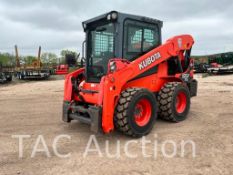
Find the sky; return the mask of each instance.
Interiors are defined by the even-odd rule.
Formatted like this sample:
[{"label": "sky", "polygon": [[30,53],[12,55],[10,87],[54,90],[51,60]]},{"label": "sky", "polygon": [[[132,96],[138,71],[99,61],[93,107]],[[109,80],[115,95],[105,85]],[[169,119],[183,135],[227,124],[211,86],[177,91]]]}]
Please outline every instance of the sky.
[{"label": "sky", "polygon": [[233,0],[188,0],[108,0],[86,0],[84,1],[78,0],[0,0],[0,52],[5,52],[14,53],[14,45],[17,44],[21,55],[36,55],[40,44],[42,47],[42,52],[53,52],[59,55],[61,49],[70,49],[74,51],[81,52],[82,43],[85,35],[82,28],[81,22],[107,12],[114,10],[121,12],[150,17],[158,19],[163,21],[162,36],[163,42],[173,36],[183,34],[190,34],[194,37],[195,43],[193,49],[192,55],[212,54],[222,52],[233,51]]}]

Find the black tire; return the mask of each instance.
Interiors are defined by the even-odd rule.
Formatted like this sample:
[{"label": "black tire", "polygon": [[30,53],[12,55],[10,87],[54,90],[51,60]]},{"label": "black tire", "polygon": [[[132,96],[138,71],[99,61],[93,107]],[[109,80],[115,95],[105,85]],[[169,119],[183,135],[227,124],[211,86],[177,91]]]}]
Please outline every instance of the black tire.
[{"label": "black tire", "polygon": [[[157,98],[158,98],[159,112],[158,114],[160,118],[169,121],[174,122],[178,122],[182,121],[186,119],[190,108],[190,93],[188,87],[179,82],[170,82],[166,84],[165,84],[160,91]],[[186,97],[186,105],[182,111],[184,112],[180,112],[176,111],[178,110],[176,106],[177,97],[179,93],[183,93]]]},{"label": "black tire", "polygon": [[[115,109],[114,118],[114,120],[115,128],[126,135],[134,137],[141,137],[149,133],[153,127],[155,121],[157,117],[157,109],[156,100],[154,94],[147,90],[142,88],[129,88],[127,89],[121,93],[118,103]],[[135,120],[135,110],[136,106],[140,100],[142,100],[142,99],[146,99],[146,100],[151,106],[150,105],[151,112],[149,116],[148,122],[145,123],[145,125],[141,126],[138,125]]]}]

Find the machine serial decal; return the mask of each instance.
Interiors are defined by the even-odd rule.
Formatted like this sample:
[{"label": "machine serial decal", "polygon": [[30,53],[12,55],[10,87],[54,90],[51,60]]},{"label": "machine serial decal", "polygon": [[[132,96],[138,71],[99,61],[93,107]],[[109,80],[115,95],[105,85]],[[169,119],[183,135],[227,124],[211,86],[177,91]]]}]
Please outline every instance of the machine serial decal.
[{"label": "machine serial decal", "polygon": [[145,68],[151,64],[158,59],[162,57],[161,56],[159,52],[156,53],[149,57],[144,60],[140,63],[139,63],[138,67],[139,65],[139,70],[141,70]]}]

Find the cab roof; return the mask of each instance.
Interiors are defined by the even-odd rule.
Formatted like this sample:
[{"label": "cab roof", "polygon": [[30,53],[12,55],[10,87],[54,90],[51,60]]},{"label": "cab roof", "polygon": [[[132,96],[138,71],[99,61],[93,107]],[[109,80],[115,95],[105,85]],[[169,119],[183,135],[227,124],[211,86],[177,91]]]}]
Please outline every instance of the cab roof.
[{"label": "cab roof", "polygon": [[100,20],[107,19],[107,15],[111,14],[112,13],[117,13],[117,21],[121,22],[121,21],[123,22],[126,18],[128,19],[132,19],[144,22],[146,22],[154,24],[158,24],[160,28],[161,26],[162,28],[163,22],[160,20],[156,19],[143,16],[134,15],[125,13],[123,13],[116,11],[111,11],[107,13],[105,13],[96,17],[90,19],[83,22],[82,21],[83,27],[85,29],[84,25],[85,26],[86,26],[92,23]]}]

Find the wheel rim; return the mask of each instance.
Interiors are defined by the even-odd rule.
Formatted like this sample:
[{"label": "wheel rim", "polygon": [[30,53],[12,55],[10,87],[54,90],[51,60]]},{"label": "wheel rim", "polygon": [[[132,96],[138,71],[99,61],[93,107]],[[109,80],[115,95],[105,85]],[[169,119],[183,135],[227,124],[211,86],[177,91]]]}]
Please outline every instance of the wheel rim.
[{"label": "wheel rim", "polygon": [[176,109],[178,113],[183,113],[187,105],[187,101],[186,94],[183,92],[179,92],[176,98]]},{"label": "wheel rim", "polygon": [[150,102],[146,99],[145,98],[140,100],[139,100],[136,105],[135,107],[134,116],[136,124],[140,126],[145,126],[149,121],[151,117],[152,109]]}]

